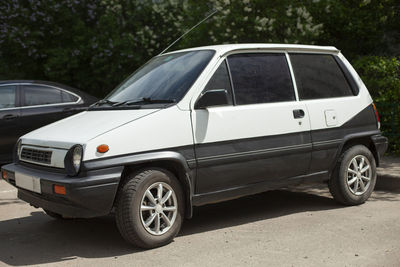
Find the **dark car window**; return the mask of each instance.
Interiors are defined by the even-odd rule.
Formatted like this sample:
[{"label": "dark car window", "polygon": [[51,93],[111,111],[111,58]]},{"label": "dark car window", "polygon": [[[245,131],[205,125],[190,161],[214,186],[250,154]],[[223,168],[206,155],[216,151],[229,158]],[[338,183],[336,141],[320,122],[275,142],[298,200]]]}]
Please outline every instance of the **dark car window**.
[{"label": "dark car window", "polygon": [[16,86],[12,85],[8,85],[6,86],[0,86],[0,109],[6,108],[10,108],[15,107],[16,93]]},{"label": "dark car window", "polygon": [[24,106],[32,106],[50,104],[62,103],[63,102],[62,97],[62,91],[58,89],[44,86],[34,85],[24,85],[23,88],[22,93],[23,91]]},{"label": "dark car window", "polygon": [[65,92],[66,91],[61,91],[62,101],[62,102],[66,103],[71,102],[76,102],[78,99],[78,97],[69,93]]},{"label": "dark car window", "polygon": [[235,97],[237,105],[261,103],[268,103],[286,101],[291,101],[295,100],[294,90],[285,54],[281,54],[275,53],[271,54],[251,53],[249,54],[242,54],[232,55],[228,57],[228,61],[232,77],[233,87]]},{"label": "dark car window", "polygon": [[228,93],[228,104],[232,104],[232,91],[231,87],[230,80],[226,64],[224,60],[215,72],[207,84],[204,90],[202,91],[204,92],[215,89],[225,89]]},{"label": "dark car window", "polygon": [[338,97],[349,96],[354,95],[351,88],[344,75],[333,56],[332,55],[314,54],[290,54],[290,57],[294,72],[300,99],[306,100],[311,99],[316,99]]}]

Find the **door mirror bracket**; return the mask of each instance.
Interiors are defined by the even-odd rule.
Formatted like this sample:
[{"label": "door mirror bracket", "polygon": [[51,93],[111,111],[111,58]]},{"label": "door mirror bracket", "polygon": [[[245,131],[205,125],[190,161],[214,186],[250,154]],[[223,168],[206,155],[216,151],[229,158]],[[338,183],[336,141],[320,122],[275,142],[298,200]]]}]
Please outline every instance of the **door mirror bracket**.
[{"label": "door mirror bracket", "polygon": [[202,94],[195,104],[194,108],[197,109],[204,109],[208,107],[216,106],[220,106],[227,105],[228,103],[228,95],[227,90],[223,89],[214,89],[206,91]]}]

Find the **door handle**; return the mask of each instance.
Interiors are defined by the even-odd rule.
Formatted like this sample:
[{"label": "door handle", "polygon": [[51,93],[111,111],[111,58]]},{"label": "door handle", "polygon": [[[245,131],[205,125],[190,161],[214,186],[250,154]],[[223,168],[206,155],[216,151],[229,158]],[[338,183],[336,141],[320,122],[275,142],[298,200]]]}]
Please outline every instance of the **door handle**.
[{"label": "door handle", "polygon": [[6,114],[8,115],[3,116],[3,120],[7,121],[11,121],[17,118],[19,116],[11,114]]},{"label": "door handle", "polygon": [[300,109],[295,109],[297,110],[293,110],[293,115],[295,119],[297,119],[304,118],[305,114],[304,110]]}]

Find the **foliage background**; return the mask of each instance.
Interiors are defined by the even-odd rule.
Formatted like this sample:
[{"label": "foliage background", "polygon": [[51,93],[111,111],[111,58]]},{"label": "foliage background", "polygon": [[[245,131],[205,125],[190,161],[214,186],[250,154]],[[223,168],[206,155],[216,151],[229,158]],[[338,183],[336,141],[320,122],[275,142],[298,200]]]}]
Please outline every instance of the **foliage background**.
[{"label": "foliage background", "polygon": [[78,88],[99,97],[103,97],[128,75],[149,59],[159,53],[170,43],[215,8],[220,11],[172,48],[176,49],[211,44],[254,42],[297,43],[335,46],[341,50],[359,72],[374,98],[380,111],[383,124],[383,130],[391,139],[391,151],[400,153],[399,120],[399,104],[400,4],[399,0],[267,0],[83,0],[1,0],[0,7],[0,79],[39,79],[61,82]]}]

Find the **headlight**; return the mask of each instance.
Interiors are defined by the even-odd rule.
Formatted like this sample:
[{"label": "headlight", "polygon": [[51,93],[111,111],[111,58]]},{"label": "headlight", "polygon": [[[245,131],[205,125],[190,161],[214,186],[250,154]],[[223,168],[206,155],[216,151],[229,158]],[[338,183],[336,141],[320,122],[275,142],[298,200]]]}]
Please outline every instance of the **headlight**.
[{"label": "headlight", "polygon": [[21,140],[18,140],[17,144],[14,146],[13,157],[14,162],[17,163],[19,160],[21,153]]},{"label": "headlight", "polygon": [[21,140],[18,140],[17,145],[17,151],[18,159],[20,157],[21,153],[21,142],[22,144]]},{"label": "headlight", "polygon": [[83,156],[83,149],[81,145],[73,145],[75,146],[71,147],[69,151],[68,151],[64,160],[65,169],[68,175],[73,176],[77,175],[79,173]]}]

